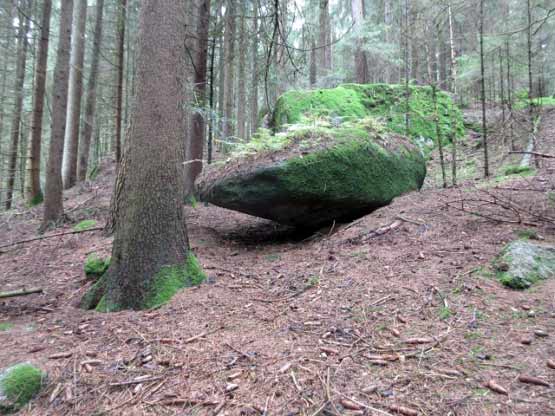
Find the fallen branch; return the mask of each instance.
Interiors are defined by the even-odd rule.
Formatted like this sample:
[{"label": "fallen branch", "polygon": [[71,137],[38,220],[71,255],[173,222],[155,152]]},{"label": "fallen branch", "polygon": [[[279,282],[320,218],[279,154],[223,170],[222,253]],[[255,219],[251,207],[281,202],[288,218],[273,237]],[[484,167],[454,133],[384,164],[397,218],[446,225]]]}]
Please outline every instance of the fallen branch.
[{"label": "fallen branch", "polygon": [[[22,240],[0,246],[1,249],[17,245],[35,241],[56,237],[61,236],[76,234],[87,232],[102,230],[105,228],[102,225],[97,227],[90,228],[83,230],[75,230],[69,231],[43,236]],[[0,250],[0,255],[2,253]]]},{"label": "fallen branch", "polygon": [[24,296],[36,293],[42,293],[44,289],[40,288],[34,288],[30,289],[22,289],[13,291],[1,292],[0,293],[0,299],[20,296]]},{"label": "fallen branch", "polygon": [[541,153],[537,152],[529,151],[509,151],[509,154],[528,154],[539,157],[548,158],[555,158],[555,155]]}]

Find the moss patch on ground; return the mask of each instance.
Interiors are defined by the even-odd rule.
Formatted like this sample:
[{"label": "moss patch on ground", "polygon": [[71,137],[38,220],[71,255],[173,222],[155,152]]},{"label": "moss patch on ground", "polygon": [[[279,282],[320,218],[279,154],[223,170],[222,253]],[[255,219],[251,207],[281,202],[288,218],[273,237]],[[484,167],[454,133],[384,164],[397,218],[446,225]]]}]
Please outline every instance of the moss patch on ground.
[{"label": "moss patch on ground", "polygon": [[74,231],[84,231],[94,227],[98,224],[96,220],[88,219],[90,220],[84,220],[75,225],[73,228]]},{"label": "moss patch on ground", "polygon": [[5,414],[17,411],[27,404],[40,390],[45,376],[41,370],[28,363],[21,363],[7,369],[0,374],[0,413]]},{"label": "moss patch on ground", "polygon": [[[286,125],[299,123],[310,124],[311,120],[325,117],[330,118],[333,123],[357,120],[369,116],[378,119],[384,123],[389,131],[405,135],[406,131],[405,113],[406,109],[406,88],[401,85],[379,84],[345,84],[333,89],[323,89],[299,91],[290,91],[282,95],[277,101],[271,122],[272,128],[276,131],[283,129]],[[436,139],[436,125],[434,119],[434,106],[431,87],[411,85],[409,102],[410,122],[409,135],[412,140],[417,142],[423,139],[429,141]],[[462,114],[449,95],[442,91],[437,91],[438,115],[441,135],[445,139],[451,137],[454,133],[456,137],[464,137],[465,129]]]},{"label": "moss patch on ground", "polygon": [[87,257],[84,267],[84,271],[87,277],[95,280],[102,276],[108,269],[111,261],[111,257],[102,258],[97,255],[93,253]]},{"label": "moss patch on ground", "polygon": [[2,322],[4,323],[0,323],[0,332],[4,331],[8,331],[13,328],[14,325],[12,323],[6,322]]},{"label": "moss patch on ground", "polygon": [[33,197],[29,203],[29,206],[32,207],[36,206],[42,203],[44,199],[43,193],[41,192],[38,193],[38,194]]},{"label": "moss patch on ground", "polygon": [[504,167],[504,174],[507,176],[512,175],[529,176],[534,173],[534,169],[529,166],[511,165]]}]

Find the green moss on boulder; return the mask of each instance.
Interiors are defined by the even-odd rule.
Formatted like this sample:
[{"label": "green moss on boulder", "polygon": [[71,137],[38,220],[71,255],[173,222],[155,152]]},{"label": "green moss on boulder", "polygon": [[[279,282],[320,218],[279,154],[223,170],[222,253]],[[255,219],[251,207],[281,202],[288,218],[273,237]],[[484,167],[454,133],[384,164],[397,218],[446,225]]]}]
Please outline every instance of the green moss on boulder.
[{"label": "green moss on boulder", "polygon": [[8,414],[19,410],[25,406],[41,389],[45,375],[42,371],[31,364],[27,363],[21,363],[8,368],[0,373],[0,414]]},{"label": "green moss on boulder", "polygon": [[[332,89],[323,89],[296,91],[290,91],[282,95],[277,101],[271,122],[272,127],[276,132],[282,129],[288,124],[304,123],[315,118],[330,117],[343,120],[355,120],[370,116],[382,120],[390,131],[400,134],[406,134],[405,113],[405,98],[406,90],[404,85],[378,84],[344,84]],[[414,142],[427,141],[431,143],[436,137],[436,128],[433,115],[434,109],[431,86],[410,86],[409,102],[410,114],[410,122],[409,136]],[[449,138],[454,127],[457,138],[464,136],[465,129],[462,114],[449,95],[440,90],[437,95],[438,101],[438,115],[442,137]],[[456,121],[452,127],[452,119]]]},{"label": "green moss on boulder", "polygon": [[379,134],[364,124],[348,122],[336,127],[302,128],[291,133],[291,146],[283,155],[271,154],[262,161],[244,161],[235,168],[222,167],[221,172],[214,177],[201,183],[201,199],[223,207],[299,227],[316,228],[336,220],[340,221],[353,219],[390,203],[392,199],[406,192],[419,189],[422,185],[426,172],[425,161],[418,148],[399,136]]},{"label": "green moss on boulder", "polygon": [[517,240],[508,244],[494,261],[494,265],[497,277],[502,284],[514,289],[525,289],[542,280],[555,277],[555,247],[550,245],[535,243],[524,240]]}]

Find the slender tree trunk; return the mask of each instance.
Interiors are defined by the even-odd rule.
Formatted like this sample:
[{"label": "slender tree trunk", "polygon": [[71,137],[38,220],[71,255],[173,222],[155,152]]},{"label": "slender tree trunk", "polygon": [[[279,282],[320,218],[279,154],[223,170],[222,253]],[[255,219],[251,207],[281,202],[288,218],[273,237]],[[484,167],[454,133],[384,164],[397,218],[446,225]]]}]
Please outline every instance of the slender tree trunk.
[{"label": "slender tree trunk", "polygon": [[5,155],[2,138],[3,138],[5,115],[6,89],[8,77],[8,67],[9,59],[7,59],[8,48],[10,40],[10,36],[6,33],[2,52],[7,58],[2,60],[2,67],[0,91],[0,205],[4,205],[2,185],[4,182],[4,174],[5,176],[4,168],[5,164],[4,161]]},{"label": "slender tree trunk", "polygon": [[215,58],[216,42],[215,38],[212,38],[212,42],[210,58],[210,79],[209,98],[210,118],[208,136],[207,163],[210,164],[212,163],[213,146],[213,141],[215,121],[215,108],[214,97],[215,67]]},{"label": "slender tree trunk", "polygon": [[85,39],[87,8],[87,0],[77,0],[75,7],[73,19],[72,38],[69,81],[68,92],[68,101],[66,125],[64,144],[64,153],[62,165],[62,176],[64,189],[69,189],[75,185],[77,177],[77,160],[79,141],[79,133],[81,110],[81,105],[83,78],[83,69],[85,46]]},{"label": "slender tree trunk", "polygon": [[78,180],[82,181],[86,180],[88,169],[91,139],[96,115],[97,86],[98,72],[100,53],[100,48],[102,40],[102,25],[104,4],[104,0],[97,0],[96,7],[95,27],[94,31],[93,48],[91,55],[91,61],[86,94],[86,98],[85,111],[83,123],[83,129],[79,145],[78,172]]},{"label": "slender tree trunk", "polygon": [[10,141],[9,160],[7,176],[7,191],[5,205],[6,210],[11,209],[13,200],[14,188],[17,164],[18,149],[21,131],[21,123],[24,93],[25,69],[28,43],[27,40],[27,35],[30,26],[29,17],[25,15],[30,12],[31,9],[29,0],[22,0],[19,5],[23,11],[19,17],[20,23],[18,32],[17,51],[16,77],[14,90],[15,97],[10,136]]},{"label": "slender tree trunk", "polygon": [[331,46],[329,41],[331,38],[330,29],[329,0],[319,0],[319,35],[318,64],[320,71],[320,76],[325,76],[331,68]]},{"label": "slender tree trunk", "polygon": [[46,78],[48,55],[50,24],[52,0],[44,0],[43,5],[40,34],[40,39],[37,52],[34,78],[33,107],[30,130],[31,134],[29,148],[29,156],[27,162],[27,176],[25,198],[28,205],[35,205],[43,201],[43,196],[40,183],[40,171],[42,136],[42,127],[45,95],[46,89]]},{"label": "slender tree trunk", "polygon": [[234,101],[234,86],[235,74],[234,70],[235,62],[235,15],[236,11],[235,6],[235,0],[228,0],[226,4],[224,43],[224,103],[224,113],[223,134],[224,140],[234,135],[233,117]]},{"label": "slender tree trunk", "polygon": [[442,184],[443,188],[447,188],[447,182],[445,164],[444,157],[443,144],[443,140],[439,120],[437,93],[437,87],[435,83],[431,84],[432,92],[432,97],[434,108],[434,120],[436,128],[436,136],[438,147],[440,159],[440,164],[442,176]]},{"label": "slender tree trunk", "polygon": [[315,86],[317,82],[317,72],[316,51],[316,44],[313,38],[311,45],[310,57],[309,78],[309,82],[311,87]]},{"label": "slender tree trunk", "polygon": [[258,88],[259,80],[258,51],[259,45],[258,22],[258,12],[259,4],[258,0],[254,0],[253,5],[253,33],[251,49],[252,47],[252,76],[251,95],[250,99],[251,129],[250,136],[252,136],[256,131],[258,127]]},{"label": "slender tree trunk", "polygon": [[[355,41],[355,79],[357,83],[364,84],[369,82],[368,63],[366,53],[363,48],[364,44],[363,38],[359,34]],[[351,0],[351,8],[354,30],[360,31],[365,17],[364,0]]]},{"label": "slender tree trunk", "polygon": [[202,0],[198,12],[197,37],[197,50],[195,60],[194,89],[194,93],[196,97],[196,102],[201,111],[194,111],[192,117],[192,132],[190,140],[186,147],[187,151],[186,158],[187,163],[186,167],[185,190],[186,195],[192,193],[195,180],[202,171],[203,163],[203,154],[206,128],[205,115],[207,72],[208,44],[210,17],[210,0]]},{"label": "slender tree trunk", "polygon": [[[224,138],[225,123],[224,114],[225,84],[225,70],[226,65],[225,60],[226,56],[225,49],[226,46],[224,36],[225,38],[225,29],[220,37],[219,35],[218,50],[219,53],[218,58],[218,99],[217,103],[218,115],[218,134],[221,140]],[[225,26],[225,18],[223,14],[223,10],[226,0],[221,0],[219,10],[219,21],[221,26]]]},{"label": "slender tree trunk", "polygon": [[246,108],[246,86],[245,77],[246,63],[248,48],[246,37],[246,17],[245,19],[246,9],[241,5],[240,10],[241,12],[239,34],[239,45],[238,68],[238,72],[237,77],[238,81],[237,90],[238,88],[237,95],[238,100],[237,103],[237,135],[241,141],[246,139],[246,123],[247,119]]},{"label": "slender tree trunk", "polygon": [[409,82],[410,72],[409,53],[408,22],[409,4],[409,0],[404,0],[404,27],[403,31],[404,41],[404,49],[403,53],[404,59],[404,72],[405,94],[405,134],[408,138],[410,134],[410,126],[411,122],[410,117],[410,87]]},{"label": "slender tree trunk", "polygon": [[182,73],[185,58],[183,2],[179,0],[143,0],[141,7],[139,26],[136,93],[120,172],[124,172],[121,183],[120,202],[116,225],[111,266],[100,282],[86,299],[83,306],[95,307],[102,295],[98,310],[113,311],[127,309],[142,309],[157,306],[166,301],[181,288],[198,282],[192,272],[192,264],[182,203],[184,195],[183,147],[182,143],[184,120],[183,110]]},{"label": "slender tree trunk", "polygon": [[480,34],[479,32],[480,40],[480,76],[481,74],[480,83],[481,95],[482,117],[483,142],[484,154],[484,173],[485,177],[489,177],[489,157],[488,152],[487,129],[486,100],[485,76],[484,41],[484,0],[480,0]]},{"label": "slender tree trunk", "polygon": [[125,35],[126,27],[126,22],[127,0],[120,0],[120,8],[118,16],[117,31],[117,35],[116,72],[116,92],[115,115],[115,152],[116,162],[119,163],[121,159],[121,149],[122,145],[121,141],[122,133],[122,115],[123,93],[124,56]]},{"label": "slender tree trunk", "polygon": [[41,227],[44,231],[48,226],[58,224],[63,218],[63,192],[61,171],[66,121],[71,38],[71,28],[73,9],[73,0],[64,0],[62,4],[60,15],[59,32],[59,38],[54,77],[52,104],[51,136],[46,174],[44,213],[43,223]]},{"label": "slender tree trunk", "polygon": [[531,4],[530,0],[527,0],[527,29],[526,33],[527,37],[527,59],[528,81],[528,106],[530,121],[530,134],[532,134],[534,129],[534,109],[533,100],[534,96],[533,87],[533,72],[532,49],[532,17]]},{"label": "slender tree trunk", "polygon": [[[455,47],[453,21],[451,0],[449,0],[448,6],[449,44],[450,58],[449,75],[450,79],[449,84],[450,89],[453,94],[453,101],[455,101],[457,92],[457,65]],[[457,120],[453,107],[450,111],[450,132],[451,130],[450,138],[452,146],[452,183],[455,187],[457,183]]]}]

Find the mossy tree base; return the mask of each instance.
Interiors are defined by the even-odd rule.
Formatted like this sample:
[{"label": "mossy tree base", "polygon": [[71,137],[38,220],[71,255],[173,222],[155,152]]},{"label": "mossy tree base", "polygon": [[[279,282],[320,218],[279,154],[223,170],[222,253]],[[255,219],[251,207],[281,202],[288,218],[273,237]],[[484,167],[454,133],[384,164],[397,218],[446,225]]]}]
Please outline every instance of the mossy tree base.
[{"label": "mossy tree base", "polygon": [[43,384],[45,374],[39,369],[28,363],[21,363],[8,368],[0,373],[0,414],[9,414],[17,411],[24,407],[40,390]]},{"label": "mossy tree base", "polygon": [[[204,281],[206,277],[198,261],[192,252],[189,252],[185,264],[181,265],[165,266],[160,269],[151,280],[145,296],[142,301],[135,309],[149,309],[156,308],[166,303],[180,290],[184,288],[198,285]],[[100,312],[114,312],[129,308],[119,304],[110,300],[110,296],[107,292],[107,275],[103,275],[89,290],[82,299],[80,305],[84,309],[94,309]]]}]

